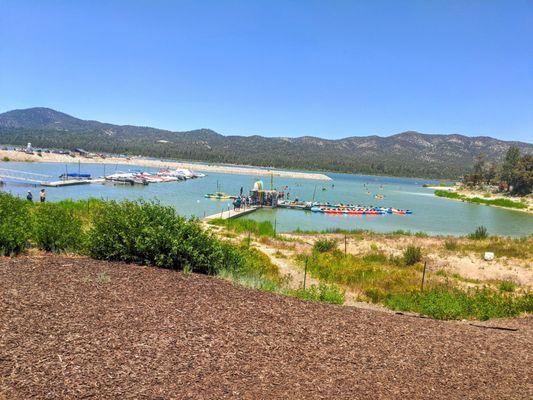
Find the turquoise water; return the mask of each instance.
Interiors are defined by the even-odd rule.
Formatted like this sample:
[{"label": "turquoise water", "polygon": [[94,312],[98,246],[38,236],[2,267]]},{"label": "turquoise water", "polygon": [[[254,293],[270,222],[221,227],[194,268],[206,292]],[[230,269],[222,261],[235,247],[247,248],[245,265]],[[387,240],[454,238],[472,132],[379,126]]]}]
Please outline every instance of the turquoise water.
[{"label": "turquoise water", "polygon": [[[324,201],[386,206],[413,210],[413,215],[357,216],[335,216],[287,209],[261,210],[247,217],[259,221],[268,220],[276,224],[278,231],[291,231],[299,228],[303,230],[321,230],[337,228],[348,229],[369,229],[379,232],[388,232],[396,230],[424,231],[429,234],[463,235],[472,232],[478,225],[485,225],[491,234],[517,236],[533,234],[533,216],[521,212],[459,202],[435,197],[432,190],[421,188],[422,184],[432,181],[417,179],[365,176],[342,174],[327,174],[334,179],[328,182],[298,179],[274,178],[274,187],[280,189],[287,185],[292,198],[311,200],[315,191],[315,200]],[[247,192],[259,177],[255,176],[211,173],[204,178],[186,181],[135,186],[93,184],[58,188],[47,188],[48,200],[53,201],[67,198],[84,199],[91,197],[107,199],[158,199],[161,203],[171,205],[182,215],[201,217],[226,210],[231,206],[231,201],[221,201],[205,199],[204,194],[216,191],[218,182],[222,191],[237,195],[241,187]],[[68,172],[78,172],[78,164],[34,163],[11,163],[0,163],[0,168],[5,168],[49,175],[53,181],[68,168]],[[24,197],[27,190],[32,190],[36,199],[39,188],[9,182],[0,189]],[[100,164],[81,164],[80,172],[100,176],[104,174],[104,166]],[[116,171],[128,171],[128,166],[105,165],[107,175]],[[377,202],[373,197],[377,193],[382,193],[386,199]],[[270,177],[266,174],[262,179],[266,187],[270,187]],[[155,168],[143,168],[150,172],[156,172]],[[366,194],[367,190],[371,192],[371,196]]]}]

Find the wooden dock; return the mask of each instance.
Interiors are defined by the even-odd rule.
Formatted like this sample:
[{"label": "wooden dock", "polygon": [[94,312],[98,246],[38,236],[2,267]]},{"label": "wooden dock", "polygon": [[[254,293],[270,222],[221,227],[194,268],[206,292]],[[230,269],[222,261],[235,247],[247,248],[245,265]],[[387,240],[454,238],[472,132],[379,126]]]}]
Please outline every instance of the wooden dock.
[{"label": "wooden dock", "polygon": [[249,214],[255,211],[261,207],[255,206],[250,206],[246,208],[242,207],[236,210],[231,209],[221,210],[221,212],[207,216],[202,220],[207,221],[215,219],[230,219],[238,217]]}]

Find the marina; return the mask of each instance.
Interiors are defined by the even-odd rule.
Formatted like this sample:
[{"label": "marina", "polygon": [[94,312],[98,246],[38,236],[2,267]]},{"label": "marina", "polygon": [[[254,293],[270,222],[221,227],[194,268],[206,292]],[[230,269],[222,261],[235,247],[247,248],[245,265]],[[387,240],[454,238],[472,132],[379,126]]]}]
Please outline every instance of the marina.
[{"label": "marina", "polygon": [[[302,179],[274,177],[272,184],[271,177],[266,170],[265,175],[258,178],[266,183],[265,194],[272,188],[284,193],[284,198],[277,202],[277,207],[260,207],[251,213],[239,214],[239,218],[244,218],[275,223],[279,232],[293,231],[298,229],[311,231],[367,229],[379,232],[390,232],[399,230],[415,232],[422,231],[430,235],[467,235],[481,225],[485,225],[491,235],[527,236],[533,233],[533,216],[521,212],[439,198],[433,195],[433,190],[421,186],[425,184],[437,184],[430,180],[339,174],[330,174],[333,180],[326,182]],[[180,215],[203,218],[223,212],[233,217],[233,199],[223,197],[219,199],[206,197],[206,194],[214,194],[218,191],[229,196],[238,196],[242,191],[247,194],[258,180],[257,175],[213,173],[199,179],[189,179],[157,184],[153,182],[146,185],[115,182],[47,187],[47,201],[57,201],[65,199],[82,200],[90,198],[98,198],[108,200],[153,200],[165,205],[173,206]],[[54,182],[65,170],[65,166],[57,163],[26,163],[11,162],[0,164],[5,176],[23,172],[30,180],[23,182],[0,177],[5,183],[0,190],[24,197],[29,189],[40,186],[43,181]],[[301,199],[324,206],[344,204],[369,208],[395,208],[399,210],[411,210],[414,214],[388,214],[314,212]],[[122,165],[82,164],[80,173],[87,173],[94,177],[101,177],[123,172],[132,173]],[[162,169],[131,166],[132,170],[140,169],[154,176]],[[374,197],[379,193],[385,198],[380,201]]]}]

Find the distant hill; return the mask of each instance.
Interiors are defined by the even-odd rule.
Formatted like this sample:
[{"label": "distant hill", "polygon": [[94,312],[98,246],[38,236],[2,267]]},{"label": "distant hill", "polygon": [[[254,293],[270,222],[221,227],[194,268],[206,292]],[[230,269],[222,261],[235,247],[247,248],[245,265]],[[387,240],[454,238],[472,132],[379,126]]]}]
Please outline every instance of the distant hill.
[{"label": "distant hill", "polygon": [[109,124],[96,121],[82,120],[48,108],[31,108],[0,113],[0,144],[25,145],[28,141],[37,147],[64,148],[82,147],[90,151],[132,154],[157,157],[287,168],[370,174],[439,178],[458,177],[471,169],[476,155],[485,154],[488,160],[499,161],[511,145],[517,146],[525,153],[533,153],[533,144],[504,141],[488,137],[470,137],[459,135],[439,135],[405,132],[387,137],[371,136],[330,140],[307,136],[295,138],[270,138],[259,136],[224,136],[208,129],[202,129],[184,132],[175,132],[148,127]]}]

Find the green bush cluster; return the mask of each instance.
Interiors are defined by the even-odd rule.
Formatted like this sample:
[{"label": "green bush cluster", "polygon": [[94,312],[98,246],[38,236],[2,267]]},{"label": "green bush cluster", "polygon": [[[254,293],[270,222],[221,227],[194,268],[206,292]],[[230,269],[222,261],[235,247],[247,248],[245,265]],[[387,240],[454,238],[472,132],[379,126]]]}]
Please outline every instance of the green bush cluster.
[{"label": "green bush cluster", "polygon": [[197,220],[187,220],[177,215],[172,207],[163,206],[154,202],[132,201],[117,202],[109,200],[99,211],[95,216],[88,234],[87,247],[89,256],[97,259],[116,260],[157,266],[170,269],[187,270],[200,273],[213,274],[223,266],[224,256],[223,249],[218,241],[203,229]]},{"label": "green bush cluster", "polygon": [[319,239],[315,242],[313,246],[313,250],[314,252],[323,253],[330,252],[336,249],[337,245],[337,241],[334,239],[329,239],[325,238],[323,239]]},{"label": "green bush cluster", "polygon": [[44,203],[37,204],[33,210],[33,218],[32,237],[37,247],[43,250],[56,252],[65,251],[78,251],[83,249],[84,243],[84,234],[81,220],[74,211],[65,209],[61,203]]},{"label": "green bush cluster", "polygon": [[415,264],[422,260],[422,252],[420,247],[411,245],[404,250],[403,255],[403,259],[405,263],[405,265],[410,266]]},{"label": "green bush cluster", "polygon": [[529,313],[533,312],[533,295],[529,293],[522,296],[514,296],[485,288],[466,291],[456,288],[451,288],[443,286],[438,286],[424,292],[392,293],[385,298],[385,304],[390,308],[395,310],[412,311],[438,319],[469,319],[473,318],[481,320],[517,316],[524,312]]},{"label": "green bush cluster", "polygon": [[28,247],[31,234],[31,217],[28,202],[5,193],[0,193],[0,255],[16,255],[22,252]]}]

